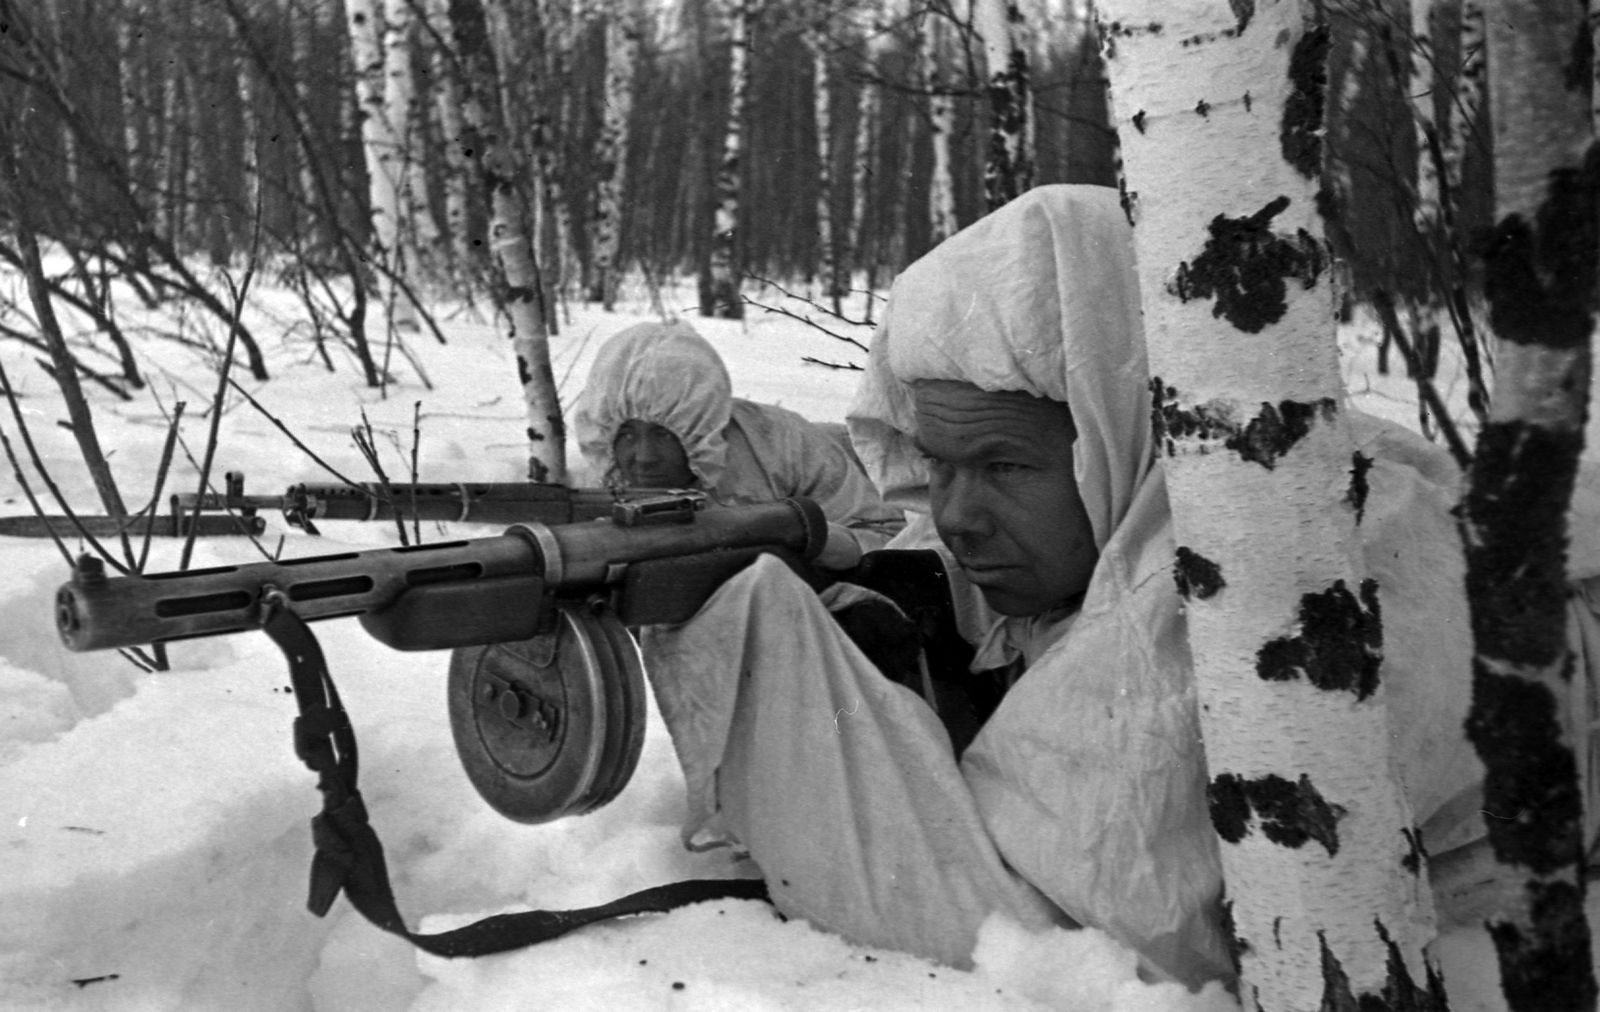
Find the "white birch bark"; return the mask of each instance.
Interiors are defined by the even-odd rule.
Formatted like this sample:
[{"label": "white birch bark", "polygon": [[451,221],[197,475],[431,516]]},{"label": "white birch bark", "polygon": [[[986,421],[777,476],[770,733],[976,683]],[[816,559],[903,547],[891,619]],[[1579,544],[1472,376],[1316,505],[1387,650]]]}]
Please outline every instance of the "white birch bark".
[{"label": "white birch bark", "polygon": [[[259,93],[250,61],[235,54],[233,58],[241,105],[240,115],[242,156],[241,191],[244,213],[248,216],[256,215],[262,196],[259,154],[260,132],[258,116],[261,111],[270,107]],[[248,235],[250,231],[249,223],[236,223],[232,230],[237,235]]]},{"label": "white birch bark", "polygon": [[472,3],[453,3],[451,13],[458,53],[467,68],[463,111],[490,213],[489,247],[504,277],[504,309],[528,418],[529,458],[528,477],[535,482],[565,483],[567,479],[565,428],[553,376],[539,270],[527,224],[527,209],[517,184],[522,167],[516,164],[499,99],[502,89],[494,72],[484,8]]},{"label": "white birch bark", "polygon": [[377,215],[378,234],[391,276],[383,280],[390,325],[412,331],[420,330],[416,307],[405,290],[416,290],[421,239],[424,218],[418,215],[419,193],[425,195],[425,180],[420,179],[421,167],[416,152],[420,140],[418,99],[412,67],[413,29],[416,15],[411,0],[382,0],[383,24],[380,44],[383,89],[380,115],[384,121],[383,140],[377,156],[392,205],[386,205],[387,215]]},{"label": "white birch bark", "polygon": [[[480,258],[476,253],[470,233],[469,159],[460,142],[463,132],[461,83],[452,64],[450,47],[441,45],[434,49],[431,60],[436,115],[445,141],[443,148],[445,171],[443,182],[445,202],[445,235],[439,244],[450,249],[450,258],[461,281],[473,277]],[[448,41],[452,36],[449,20],[449,0],[427,0],[424,16],[433,36]]]},{"label": "white birch bark", "polygon": [[[387,67],[383,47],[386,40],[384,0],[346,0],[347,27],[355,71],[357,111],[368,178],[372,256],[390,274],[398,269],[399,236],[401,211],[401,179],[396,157],[401,143],[387,105]],[[409,303],[395,297],[393,286],[381,272],[377,281],[392,324],[399,325],[408,320]],[[414,315],[409,318],[415,327]]]},{"label": "white birch bark", "polygon": [[1462,172],[1468,142],[1478,121],[1485,94],[1487,71],[1486,31],[1483,5],[1477,0],[1462,0],[1459,13],[1459,67],[1454,99],[1456,128],[1441,134],[1443,149],[1444,184],[1450,192],[1459,192]]},{"label": "white birch bark", "polygon": [[[313,109],[312,70],[314,58],[314,41],[323,29],[318,8],[314,5],[289,4],[286,8],[291,45],[292,89],[301,109]],[[296,218],[308,232],[325,232],[328,224],[318,221],[322,216],[309,209],[318,207],[318,182],[308,154],[295,147],[298,171],[299,198],[296,202]]]},{"label": "white birch bark", "polygon": [[1410,28],[1411,32],[1409,90],[1415,127],[1417,152],[1415,205],[1412,219],[1425,241],[1437,232],[1442,221],[1440,178],[1435,153],[1438,138],[1445,130],[1444,125],[1436,123],[1434,99],[1437,77],[1431,27],[1433,0],[1410,0]]},{"label": "white birch bark", "polygon": [[[1274,1010],[1354,1009],[1358,1001],[1407,999],[1388,1008],[1428,1009],[1437,980],[1422,953],[1432,934],[1431,901],[1410,814],[1390,755],[1381,654],[1381,590],[1365,578],[1349,480],[1354,448],[1346,424],[1323,228],[1317,209],[1326,36],[1302,21],[1303,4],[1168,3],[1157,0],[1101,0],[1101,18],[1139,262],[1162,466],[1167,477],[1209,772],[1208,802],[1219,838],[1247,1009]],[[1339,615],[1339,632],[1318,632],[1329,614]]]},{"label": "white birch bark", "polygon": [[629,120],[632,108],[634,76],[639,54],[639,27],[636,21],[637,13],[623,0],[617,0],[606,15],[604,24],[606,56],[604,114],[596,155],[596,193],[593,225],[594,261],[594,283],[589,300],[601,302],[606,310],[613,309],[617,288],[618,261],[629,142]]},{"label": "white birch bark", "polygon": [[830,48],[829,4],[824,1],[819,5],[818,20],[806,33],[806,42],[811,54],[813,70],[813,112],[816,135],[816,154],[818,166],[818,185],[816,202],[818,257],[818,270],[823,298],[830,303],[835,314],[841,314],[844,289],[839,272],[836,223],[833,211],[834,195],[834,152],[832,120],[832,82]]},{"label": "white birch bark", "polygon": [[137,185],[146,183],[144,146],[141,142],[141,121],[144,100],[138,53],[145,12],[142,0],[125,0],[117,26],[117,55],[116,68],[118,91],[122,109],[123,148],[128,178]]},{"label": "white birch bark", "polygon": [[955,208],[950,141],[954,126],[954,103],[945,74],[945,40],[948,30],[944,17],[929,9],[922,17],[921,50],[922,83],[928,99],[928,126],[933,159],[928,188],[931,244],[936,244],[954,234],[958,227]]},{"label": "white birch bark", "polygon": [[878,254],[868,222],[876,220],[871,215],[875,170],[880,155],[878,139],[882,126],[882,109],[881,92],[874,79],[893,40],[884,21],[884,11],[874,3],[868,7],[869,20],[866,26],[866,78],[862,81],[857,101],[857,122],[852,165],[850,222],[845,264],[865,275],[864,292],[867,301],[867,318],[871,317],[873,292]]},{"label": "white birch bark", "polygon": [[729,11],[731,55],[730,65],[731,93],[721,158],[716,177],[716,205],[710,263],[712,316],[743,319],[743,309],[737,260],[742,171],[741,154],[743,143],[745,113],[751,78],[750,58],[751,0],[733,0]]},{"label": "white birch bark", "polygon": [[577,259],[573,239],[574,230],[567,199],[564,176],[554,157],[556,143],[563,125],[561,92],[557,83],[567,79],[568,66],[573,48],[576,17],[572,11],[558,3],[547,9],[544,25],[546,43],[543,54],[543,85],[537,94],[532,139],[536,175],[543,197],[543,206],[549,211],[557,264],[552,266],[560,290],[564,290]]},{"label": "white birch bark", "polygon": [[994,210],[1033,186],[1034,158],[1031,141],[1031,94],[1029,84],[1029,63],[1022,39],[1020,6],[1013,0],[973,0],[973,27],[982,40],[985,59],[985,85],[991,113],[988,148],[984,169],[984,186],[987,209]]},{"label": "white birch bark", "polygon": [[1573,666],[1566,607],[1566,514],[1580,457],[1587,409],[1596,300],[1596,136],[1587,96],[1567,85],[1573,44],[1588,31],[1581,6],[1507,0],[1487,20],[1496,219],[1482,271],[1496,347],[1495,391],[1488,419],[1479,434],[1462,509],[1473,639],[1473,704],[1466,727],[1486,768],[1483,808],[1490,846],[1506,889],[1486,924],[1496,949],[1506,1006],[1514,1012],[1591,1012],[1598,991],[1591,966],[1591,934],[1585,915],[1583,805],[1573,726],[1588,714],[1567,712]]}]

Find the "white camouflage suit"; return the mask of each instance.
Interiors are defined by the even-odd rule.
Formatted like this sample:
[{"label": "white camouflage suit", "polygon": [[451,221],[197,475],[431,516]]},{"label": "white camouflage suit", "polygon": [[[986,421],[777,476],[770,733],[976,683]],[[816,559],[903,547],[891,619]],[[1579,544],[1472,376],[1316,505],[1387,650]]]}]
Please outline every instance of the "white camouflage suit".
[{"label": "white camouflage suit", "polygon": [[685,322],[637,324],[616,334],[601,347],[573,415],[581,452],[607,486],[622,482],[612,446],[620,426],[631,419],[662,426],[679,438],[699,487],[723,504],[748,504],[795,496],[814,499],[829,521],[848,529],[863,551],[880,547],[903,525],[902,511],[886,506],[854,456],[841,426],[815,423],[787,409],[734,397],[726,367],[713,347]]},{"label": "white camouflage suit", "polygon": [[[1081,607],[1069,614],[997,620],[983,638],[974,670],[1022,657],[1026,669],[958,763],[939,719],[917,694],[884,678],[837,628],[816,596],[781,564],[764,558],[723,586],[694,619],[680,627],[645,629],[650,678],[687,778],[690,811],[686,840],[738,844],[757,862],[779,909],[855,941],[917,953],[956,966],[969,966],[977,928],[997,910],[1031,927],[1076,923],[1099,927],[1138,950],[1146,974],[1193,983],[1232,975],[1219,914],[1221,868],[1205,802],[1206,774],[1189,653],[1172,571],[1174,554],[1166,489],[1151,451],[1150,401],[1130,232],[1114,191],[1096,186],[1038,187],[945,242],[898,277],[848,420],[858,453],[889,504],[927,514],[928,492],[908,383],[949,379],[1066,402],[1076,423],[1075,473],[1100,555]],[[1459,535],[1447,510],[1457,502],[1458,472],[1437,448],[1390,425],[1354,416],[1357,440],[1374,459],[1364,520],[1367,567],[1379,584],[1385,627],[1385,680],[1398,759],[1414,812],[1433,851],[1465,843],[1481,831],[1474,790],[1482,769],[1460,730],[1469,701],[1469,649]],[[1575,569],[1596,570],[1593,548],[1573,554]],[[914,522],[895,544],[927,536],[928,525]]]}]

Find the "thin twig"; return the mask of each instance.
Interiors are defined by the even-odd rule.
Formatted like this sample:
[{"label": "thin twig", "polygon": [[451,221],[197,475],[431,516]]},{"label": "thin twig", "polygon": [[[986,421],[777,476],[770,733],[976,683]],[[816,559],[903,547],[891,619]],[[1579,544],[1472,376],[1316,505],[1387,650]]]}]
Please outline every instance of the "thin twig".
[{"label": "thin twig", "polygon": [[[13,472],[35,515],[44,518],[44,513],[21,468],[9,438],[5,435],[4,430],[0,428],[0,444],[12,466]],[[74,565],[74,557],[48,520],[43,520],[51,538],[58,547],[69,566]]]},{"label": "thin twig", "polygon": [[1398,347],[1422,399],[1434,413],[1440,430],[1453,457],[1464,470],[1471,465],[1472,455],[1447,408],[1431,380],[1422,374],[1415,350],[1400,325],[1392,300],[1386,292],[1378,291],[1373,293],[1373,302],[1380,315],[1386,333]]},{"label": "thin twig", "polygon": [[[170,466],[177,440],[182,415],[187,403],[180,401],[175,404],[160,458],[150,501],[147,508],[154,512],[157,508]],[[143,573],[151,544],[153,529],[153,525],[146,528],[146,534],[142,540],[140,554],[134,571]],[[175,503],[172,513],[174,524],[182,523]]]},{"label": "thin twig", "polygon": [[760,309],[800,321],[829,336],[852,345],[864,352],[868,352],[868,347],[860,341],[852,337],[832,331],[818,323],[814,320],[778,306],[767,305],[756,301],[748,296],[741,295],[741,299],[744,303]]},{"label": "thin twig", "polygon": [[[4,392],[25,447],[28,451],[31,462],[60,509],[76,529],[80,539],[87,542],[93,549],[95,553],[123,575],[129,574],[129,569],[121,564],[85,527],[71,508],[45,466],[32,437],[31,432],[20,410],[20,404],[2,364],[0,364],[0,391]],[[30,494],[37,515],[44,515]],[[17,474],[21,481],[21,472],[18,468]]]},{"label": "thin twig", "polygon": [[199,478],[196,503],[191,514],[191,526],[186,535],[180,559],[180,570],[187,570],[198,531],[198,520],[204,495],[210,482],[210,474],[219,439],[220,423],[234,357],[243,328],[242,319],[249,290],[259,265],[263,212],[263,188],[257,190],[253,211],[251,239],[243,279],[236,285],[227,273],[222,274],[232,296],[232,305],[229,313],[227,341],[211,408],[212,412]]},{"label": "thin twig", "polygon": [[[383,500],[394,506],[395,500],[391,483],[381,464],[370,421],[363,407],[361,410],[362,426],[352,427],[352,436],[358,448],[378,478]],[[410,543],[405,527],[401,509],[394,508],[394,518],[402,547]]]},{"label": "thin twig", "polygon": [[[788,289],[774,280],[746,272],[743,276],[765,286],[775,289],[784,296],[803,303],[842,323],[855,326],[875,326],[875,321],[868,319],[852,319],[834,311],[827,306],[807,296],[800,295]],[[851,288],[850,293],[860,291]]]},{"label": "thin twig", "polygon": [[[256,534],[244,525],[244,519],[231,508],[224,508],[227,515],[234,520],[244,534],[265,559],[273,561],[274,557],[267,551]],[[177,437],[177,444],[183,451],[191,467],[198,473],[200,464],[180,432]],[[152,385],[151,390],[154,399],[164,418],[170,419],[159,395]],[[217,490],[214,485],[208,481],[205,490],[208,493],[216,494]],[[177,511],[175,506],[173,515],[177,516]]]},{"label": "thin twig", "polygon": [[410,501],[413,523],[413,530],[416,543],[420,545],[422,541],[420,530],[420,518],[417,506],[417,487],[419,479],[418,458],[420,439],[420,412],[421,400],[414,402],[413,433],[413,441],[411,451],[410,478]]},{"label": "thin twig", "polygon": [[804,363],[809,363],[818,365],[837,370],[856,371],[863,371],[863,367],[857,364],[851,363],[837,363],[824,360],[809,356],[802,356],[800,360]]},{"label": "thin twig", "polygon": [[201,499],[210,483],[210,474],[218,444],[221,418],[239,333],[238,320],[243,310],[243,304],[255,267],[255,259],[253,255],[248,263],[242,284],[235,286],[230,276],[223,275],[233,298],[234,321],[230,324],[217,386],[212,402],[209,428],[201,462],[196,502],[190,515],[190,528],[186,533],[179,565],[180,571],[188,569],[198,531],[198,518],[201,511]]},{"label": "thin twig", "polygon": [[229,382],[233,389],[242,395],[250,405],[282,432],[298,449],[329,474],[352,488],[361,488],[360,484],[347,477],[313,451],[305,444],[279,419],[275,416],[236,381],[230,379]]}]

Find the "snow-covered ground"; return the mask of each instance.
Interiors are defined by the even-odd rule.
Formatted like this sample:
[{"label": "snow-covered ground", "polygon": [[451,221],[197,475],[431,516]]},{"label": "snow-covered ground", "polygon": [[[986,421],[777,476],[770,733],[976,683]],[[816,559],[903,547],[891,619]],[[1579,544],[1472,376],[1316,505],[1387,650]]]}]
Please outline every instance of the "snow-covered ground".
[{"label": "snow-covered ground", "polygon": [[[172,671],[147,674],[114,653],[70,654],[56,640],[51,600],[68,567],[50,541],[0,537],[0,1004],[9,1009],[356,1010],[601,1009],[1064,1009],[1088,1012],[1236,1009],[1229,997],[1137,983],[1129,954],[1095,931],[1028,936],[1008,923],[987,924],[970,973],[848,943],[751,901],[723,901],[590,927],[530,950],[475,960],[434,959],[368,925],[342,898],[321,921],[303,908],[311,849],[308,821],[321,804],[311,774],[293,757],[289,729],[295,710],[281,658],[263,634],[247,633],[172,645]],[[386,850],[400,906],[415,929],[442,930],[503,909],[583,907],[677,878],[750,875],[724,852],[691,854],[678,842],[684,787],[668,739],[652,709],[640,769],[616,802],[590,815],[532,827],[503,820],[476,796],[456,761],[445,712],[445,653],[397,654],[369,639],[355,621],[315,625],[361,742],[363,792]],[[408,477],[414,417],[420,411],[419,480],[520,481],[524,467],[519,391],[507,346],[494,328],[464,309],[445,322],[449,344],[414,336],[407,344],[422,372],[396,354],[386,397],[364,386],[349,356],[326,372],[282,295],[259,290],[251,319],[275,378],[262,385],[234,373],[266,409],[345,476],[373,480],[349,433],[367,411],[392,479]],[[787,406],[817,420],[842,420],[856,374],[801,361],[863,362],[864,354],[787,316],[756,312],[747,323],[695,319],[687,296],[666,298],[726,356],[737,394]],[[153,316],[136,346],[152,385],[126,402],[90,387],[97,425],[129,502],[147,498],[173,402],[188,401],[183,436],[197,455],[204,443],[216,356],[159,336],[172,320]],[[0,355],[49,470],[76,508],[99,512],[53,383],[18,342],[0,343]],[[263,414],[232,394],[224,411],[216,470],[244,470],[249,492],[271,493],[299,480],[330,480]],[[618,315],[575,307],[551,350],[564,401],[571,402],[600,343],[649,314],[642,294]],[[263,545],[290,558],[395,544],[390,524],[327,523],[316,539],[271,517]],[[1443,940],[1457,1009],[1491,1008],[1492,956],[1478,934]],[[1368,406],[1415,425],[1405,380],[1375,376],[1367,347],[1352,332],[1351,383]],[[199,543],[192,565],[252,562],[263,557],[247,540],[220,538]],[[0,470],[0,514],[29,512],[10,467]],[[426,525],[424,538],[487,536],[498,527]],[[177,568],[178,542],[157,539],[148,571]],[[171,488],[192,489],[197,472],[179,456]],[[14,419],[0,409],[0,428],[23,453]]]}]

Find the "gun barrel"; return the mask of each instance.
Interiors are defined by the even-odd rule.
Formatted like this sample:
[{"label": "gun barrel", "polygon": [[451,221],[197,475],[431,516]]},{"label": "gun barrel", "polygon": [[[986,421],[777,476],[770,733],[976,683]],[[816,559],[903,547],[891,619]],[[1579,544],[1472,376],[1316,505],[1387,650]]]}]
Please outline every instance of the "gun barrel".
[{"label": "gun barrel", "polygon": [[[513,523],[565,524],[608,517],[611,508],[622,496],[608,489],[573,489],[562,485],[524,482],[516,483],[398,483],[386,487],[369,482],[358,486],[303,484],[291,486],[282,498],[291,515],[315,520],[387,520],[397,517],[431,520]],[[650,494],[652,490],[638,490],[628,495]]]},{"label": "gun barrel", "polygon": [[57,592],[56,621],[63,643],[73,651],[105,649],[235,632],[259,627],[265,594],[274,589],[299,617],[308,621],[383,612],[411,591],[436,593],[448,588],[494,596],[513,586],[499,577],[532,578],[514,585],[532,614],[542,592],[588,593],[621,583],[630,564],[731,550],[767,547],[787,549],[808,560],[820,552],[826,540],[826,523],[818,507],[810,500],[791,499],[751,506],[710,508],[693,513],[691,521],[627,526],[611,523],[514,526],[494,537],[152,575],[106,577],[95,559],[83,564]]},{"label": "gun barrel", "polygon": [[73,651],[105,649],[235,632],[259,627],[264,593],[270,587],[282,592],[295,614],[308,621],[360,614],[384,608],[411,587],[478,581],[498,576],[539,573],[539,552],[535,543],[520,532],[485,538],[158,574],[107,578],[83,566],[56,593],[56,623],[64,644]]}]

